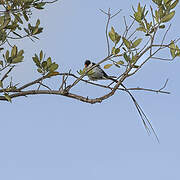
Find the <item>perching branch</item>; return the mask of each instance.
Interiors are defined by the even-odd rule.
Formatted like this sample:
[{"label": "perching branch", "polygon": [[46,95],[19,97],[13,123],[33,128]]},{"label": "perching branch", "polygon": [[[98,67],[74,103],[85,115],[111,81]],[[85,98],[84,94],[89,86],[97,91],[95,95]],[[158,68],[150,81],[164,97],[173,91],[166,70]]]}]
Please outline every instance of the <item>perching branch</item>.
[{"label": "perching branch", "polygon": [[[37,67],[38,72],[41,74],[41,77],[33,81],[24,84],[19,87],[17,83],[14,87],[12,80],[6,86],[5,78],[7,81],[9,75],[13,70],[17,63],[21,63],[24,57],[23,55],[24,51],[20,50],[19,52],[17,46],[12,46],[12,43],[8,40],[14,40],[23,39],[27,37],[31,39],[34,42],[33,38],[38,39],[37,34],[42,33],[42,28],[39,27],[40,21],[39,19],[33,26],[29,23],[27,28],[21,33],[22,26],[23,22],[22,17],[28,22],[31,14],[31,8],[43,9],[45,4],[53,3],[57,1],[57,0],[47,2],[43,1],[29,2],[30,4],[28,8],[24,9],[23,3],[17,4],[20,1],[9,1],[9,7],[4,3],[1,4],[5,11],[0,11],[0,14],[9,18],[2,20],[3,24],[0,24],[2,32],[2,36],[6,37],[0,40],[1,42],[0,47],[6,43],[11,49],[3,53],[3,61],[0,61],[0,69],[1,75],[0,88],[1,86],[0,93],[1,93],[0,100],[5,101],[10,101],[17,97],[45,94],[59,95],[74,99],[91,104],[100,103],[111,97],[118,92],[127,92],[134,104],[148,134],[153,133],[159,143],[157,135],[149,120],[141,107],[131,92],[134,91],[142,91],[159,93],[170,94],[170,92],[163,90],[167,87],[168,78],[164,85],[159,89],[144,88],[138,87],[127,88],[124,83],[127,79],[134,75],[148,63],[152,59],[167,61],[173,61],[176,57],[180,56],[180,51],[177,43],[180,39],[178,38],[165,43],[171,25],[169,25],[164,34],[160,32],[162,39],[157,45],[156,40],[159,35],[159,31],[164,28],[167,22],[174,16],[170,8],[174,6],[174,4],[168,9],[167,5],[163,5],[163,13],[159,14],[160,10],[159,9],[155,10],[150,6],[151,11],[150,18],[147,18],[148,11],[146,11],[146,6],[142,7],[139,3],[137,10],[133,9],[134,12],[132,17],[134,19],[129,23],[125,16],[121,21],[123,25],[124,21],[125,30],[119,34],[115,30],[115,28],[111,28],[111,32],[108,32],[112,18],[116,17],[121,11],[121,9],[112,15],[110,7],[107,12],[101,9],[100,10],[107,18],[105,29],[105,35],[107,46],[107,56],[100,60],[94,65],[80,75],[78,76],[70,71],[66,73],[57,72],[58,65],[49,58],[46,61],[42,51],[39,56],[36,53],[33,60]],[[116,79],[117,83],[113,82],[108,85],[89,81],[84,79],[94,68],[108,61],[112,63],[105,67],[113,66],[121,69],[117,74]],[[90,98],[89,94],[85,97],[80,94],[75,94],[73,91],[73,87],[77,86],[80,82],[84,82],[89,85],[102,88],[107,90],[107,92],[98,97]],[[45,80],[52,78],[54,76],[62,77],[58,84],[58,88],[55,89],[47,85]],[[171,58],[168,57],[164,58],[158,56],[158,53],[166,49],[171,53]],[[5,69],[9,67],[8,71],[5,74]],[[112,48],[110,41],[113,43]],[[148,21],[151,17],[152,21]],[[141,31],[142,35],[137,31]],[[163,0],[162,3],[166,3]]]}]

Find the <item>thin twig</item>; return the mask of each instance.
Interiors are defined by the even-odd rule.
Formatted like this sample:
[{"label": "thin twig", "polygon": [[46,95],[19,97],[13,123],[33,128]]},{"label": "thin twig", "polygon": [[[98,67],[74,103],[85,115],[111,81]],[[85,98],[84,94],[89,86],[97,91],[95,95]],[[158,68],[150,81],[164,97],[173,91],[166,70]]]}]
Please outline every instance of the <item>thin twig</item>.
[{"label": "thin twig", "polygon": [[111,55],[110,54],[110,47],[108,33],[108,28],[111,16],[110,11],[110,7],[108,10],[108,20],[107,21],[105,33],[106,33],[107,49],[108,52],[107,56]]},{"label": "thin twig", "polygon": [[[68,88],[66,86],[66,82],[69,76],[70,76],[71,68],[67,74],[62,76],[62,81],[61,85],[59,89],[59,91],[63,90],[63,86],[65,86],[64,89]],[[65,76],[66,76],[66,77],[65,78]]]},{"label": "thin twig", "polygon": [[111,19],[118,15],[122,10],[121,8],[118,12],[111,16]]},{"label": "thin twig", "polygon": [[166,86],[168,82],[168,79],[167,79],[163,87],[158,90],[158,92],[164,89]]},{"label": "thin twig", "polygon": [[150,57],[153,59],[155,59],[165,61],[171,61],[175,59],[173,58],[170,59],[166,58],[154,57]]},{"label": "thin twig", "polygon": [[167,29],[165,33],[161,42],[161,45],[163,45],[165,39],[169,30],[170,30],[171,26],[171,24],[170,24]]},{"label": "thin twig", "polygon": [[65,81],[65,75],[63,75],[62,78],[62,82],[60,88],[59,86],[59,91],[63,90],[63,88]]},{"label": "thin twig", "polygon": [[51,91],[52,91],[52,89],[46,85],[41,82],[38,82],[39,84],[45,87]]},{"label": "thin twig", "polygon": [[47,1],[44,3],[49,4],[54,3],[58,1],[59,0],[55,0],[53,1]]},{"label": "thin twig", "polygon": [[152,5],[151,7],[150,5],[152,19],[153,25],[154,26],[155,26],[155,22],[154,17]]},{"label": "thin twig", "polygon": [[4,75],[1,80],[1,82],[5,80],[3,79],[5,79],[9,76],[8,75],[12,70],[15,66],[12,66]]},{"label": "thin twig", "polygon": [[111,55],[110,54],[110,48],[109,39],[108,32],[110,20],[116,16],[121,12],[121,9],[116,13],[112,15],[111,14],[111,10],[109,7],[108,12],[103,11],[105,10],[100,9],[101,12],[108,16],[105,30],[106,40],[107,44],[107,48],[108,54],[107,52],[108,55],[107,56]]}]

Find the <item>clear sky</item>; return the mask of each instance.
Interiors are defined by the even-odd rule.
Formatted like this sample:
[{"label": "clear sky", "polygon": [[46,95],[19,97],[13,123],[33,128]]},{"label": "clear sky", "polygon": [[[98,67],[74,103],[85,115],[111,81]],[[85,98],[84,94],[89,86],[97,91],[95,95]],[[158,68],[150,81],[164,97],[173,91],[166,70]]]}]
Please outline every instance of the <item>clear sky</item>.
[{"label": "clear sky", "polygon": [[[144,110],[151,121],[160,139],[160,144],[158,144],[153,136],[148,136],[138,115],[134,105],[128,95],[124,92],[119,92],[111,98],[100,104],[91,105],[74,100],[59,96],[46,95],[38,96],[21,97],[13,100],[12,104],[5,102],[1,102],[0,125],[0,180],[7,180],[102,180],[153,180],[160,179],[167,180],[171,179],[176,180],[180,180],[180,145],[179,141],[180,133],[179,129],[180,125],[180,115],[179,111],[180,89],[179,81],[180,73],[179,69],[180,65],[180,58],[170,62],[152,60],[136,75],[125,82],[126,87],[141,87],[159,89],[169,77],[169,81],[166,90],[171,92],[171,95],[142,92],[132,92]],[[58,63],[60,72],[67,72],[70,68],[73,73],[82,68],[85,59],[91,59],[96,62],[106,56],[105,22],[105,17],[99,10],[99,8],[106,10],[110,7],[115,12],[122,8],[122,11],[111,23],[119,33],[124,29],[123,16],[128,16],[132,13],[131,6],[137,7],[138,0],[128,0],[124,1],[114,0],[101,0],[97,1],[93,0],[62,0],[54,4],[49,5],[46,9],[40,12],[35,12],[34,20],[40,15],[41,22],[44,27],[44,33],[40,36],[41,40],[33,43],[29,40],[22,42],[18,42],[20,47],[25,48],[25,62],[18,67],[14,75],[17,82],[28,82],[39,77],[31,58],[35,52],[36,54],[42,49]],[[73,91],[92,97],[98,96],[106,92],[102,89],[97,87],[91,87],[81,82]],[[179,37],[180,28],[179,19],[180,16],[179,5],[176,9],[177,14],[172,22],[172,27],[168,36],[169,40],[174,37]],[[60,80],[55,77],[55,81],[50,82],[51,87],[55,87]],[[149,4],[149,0],[142,0],[142,4]],[[113,75],[113,69],[105,71]],[[165,52],[165,58],[169,52]]]}]

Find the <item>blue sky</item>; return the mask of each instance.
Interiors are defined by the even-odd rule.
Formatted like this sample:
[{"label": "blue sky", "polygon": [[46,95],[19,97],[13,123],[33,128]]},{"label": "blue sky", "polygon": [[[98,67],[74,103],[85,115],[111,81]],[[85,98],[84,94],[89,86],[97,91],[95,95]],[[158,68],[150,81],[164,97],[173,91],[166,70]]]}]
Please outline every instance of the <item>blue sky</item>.
[{"label": "blue sky", "polygon": [[[118,92],[111,98],[100,104],[90,105],[74,100],[59,96],[37,96],[21,97],[13,100],[12,104],[5,102],[1,102],[0,135],[0,179],[5,180],[47,180],[51,179],[76,180],[107,180],[111,179],[116,180],[147,179],[145,180],[160,179],[167,180],[171,179],[176,180],[180,180],[180,146],[179,141],[180,133],[179,129],[180,125],[179,105],[180,95],[180,87],[179,82],[180,72],[179,70],[180,62],[178,58],[172,62],[168,62],[153,60],[146,64],[143,69],[134,76],[125,82],[126,87],[141,87],[159,89],[169,77],[169,81],[166,90],[171,92],[171,95],[142,92],[132,92],[144,110],[151,121],[160,139],[160,144],[158,144],[153,136],[148,136],[138,115],[134,105],[128,95],[124,92]],[[63,0],[51,5],[41,12],[36,12],[32,20],[40,16],[41,22],[44,27],[44,33],[40,36],[41,40],[33,43],[29,40],[18,42],[19,47],[25,48],[25,62],[18,66],[13,75],[16,82],[28,82],[39,77],[31,58],[34,53],[38,53],[42,48],[47,56],[51,56],[59,65],[59,72],[67,72],[70,68],[74,73],[82,67],[85,59],[91,59],[96,62],[106,56],[105,21],[104,15],[99,10],[99,8],[106,10],[110,7],[115,12],[122,8],[122,12],[110,23],[121,32],[124,26],[123,21],[123,16],[128,16],[132,13],[131,6],[137,7],[138,0],[131,1],[105,0],[94,1],[80,0]],[[73,89],[76,93],[81,93],[92,97],[99,96],[106,91],[96,87],[91,87],[81,82],[77,87]],[[174,37],[179,37],[179,31],[180,27],[178,18],[180,15],[179,6],[176,7],[177,12],[172,22],[172,27],[168,36],[169,40]],[[56,78],[49,83],[52,87],[56,87],[60,80]],[[114,69],[105,70],[109,74],[113,74]],[[143,0],[143,4],[151,2]],[[169,54],[165,51],[164,57]]]}]

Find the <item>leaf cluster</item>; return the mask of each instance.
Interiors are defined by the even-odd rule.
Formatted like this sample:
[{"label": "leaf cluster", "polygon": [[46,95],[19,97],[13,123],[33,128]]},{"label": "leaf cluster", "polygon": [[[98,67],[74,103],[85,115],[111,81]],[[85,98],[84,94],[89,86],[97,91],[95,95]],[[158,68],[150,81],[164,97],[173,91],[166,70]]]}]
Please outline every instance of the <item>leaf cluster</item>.
[{"label": "leaf cluster", "polygon": [[[176,11],[172,10],[178,5],[179,0],[152,0],[152,2],[158,7],[153,9],[150,5],[152,19],[150,20],[147,16],[149,12],[146,7],[147,6],[141,6],[141,4],[139,3],[136,10],[133,6],[133,16],[131,16],[139,25],[139,27],[135,29],[137,30],[135,31],[141,31],[143,32],[145,36],[150,36],[152,42],[153,40],[153,34],[155,34],[158,29],[162,29],[165,28],[165,23],[169,22],[174,16]],[[125,64],[134,68],[138,67],[139,66],[135,65],[139,58],[138,47],[142,42],[145,39],[136,37],[136,38],[132,40],[124,36],[119,35],[113,27],[112,26],[109,32],[109,37],[110,39],[113,43],[112,51],[111,52],[113,56],[113,57],[117,57],[121,56],[125,59],[124,60],[112,61],[114,63],[110,64],[106,64],[104,67],[105,69],[110,68],[113,64],[117,67],[119,67]],[[169,47],[172,58],[174,58],[180,54],[178,46],[172,41]],[[120,41],[121,45],[117,46]]]},{"label": "leaf cluster", "polygon": [[174,41],[171,41],[171,44],[169,46],[170,52],[173,59],[178,56],[180,57],[180,50],[178,46],[176,45],[175,45]]},{"label": "leaf cluster", "polygon": [[[29,21],[32,13],[31,10],[32,8],[39,9],[44,9],[46,2],[44,2],[40,0],[13,0],[15,1],[9,0],[1,0],[0,2],[0,6],[2,10],[0,14],[0,42],[1,40],[3,44],[9,36],[11,34],[15,35],[14,39],[19,38],[28,37],[33,36],[31,37],[38,38],[33,35],[36,35],[42,32],[43,28],[41,27],[39,27],[40,22],[39,18],[37,21],[35,26],[32,26]],[[26,34],[27,35],[21,35],[23,34],[18,32],[21,31],[24,30]],[[26,22],[29,22],[27,28],[25,27],[26,25],[25,21]]]},{"label": "leaf cluster", "polygon": [[58,64],[57,64],[54,62],[52,62],[51,57],[49,57],[45,60],[43,59],[45,59],[43,51],[41,50],[39,54],[39,57],[36,53],[32,58],[37,67],[37,70],[40,74],[45,75],[49,77],[54,76],[60,74],[57,72],[56,71],[58,68]]},{"label": "leaf cluster", "polygon": [[4,67],[8,65],[15,64],[22,62],[24,58],[23,53],[24,55],[24,50],[19,50],[18,52],[18,49],[16,45],[14,45],[11,50],[12,51],[7,50],[5,54],[3,54],[3,57],[4,61],[0,61],[1,66]]},{"label": "leaf cluster", "polygon": [[[80,69],[79,71],[76,72],[80,75],[83,75],[86,74],[88,76],[88,75],[92,75],[94,73],[92,70],[88,71],[88,68],[85,67],[85,68],[83,68],[83,70]],[[87,71],[88,71],[88,72]],[[87,73],[87,74],[86,74]]]},{"label": "leaf cluster", "polygon": [[146,10],[146,6],[142,7],[140,3],[139,3],[136,11],[133,7],[134,14],[135,15],[131,16],[134,20],[138,22],[140,26],[136,29],[145,33],[147,34],[145,35],[149,35],[151,34],[158,28],[162,29],[165,28],[165,23],[169,22],[174,16],[175,15],[175,11],[173,10],[177,5],[179,2],[179,0],[174,0],[176,1],[170,0],[151,0],[155,3],[157,7],[158,8],[153,11],[153,9],[150,5],[153,20],[150,22],[149,23],[146,17],[148,13],[148,10]]}]

